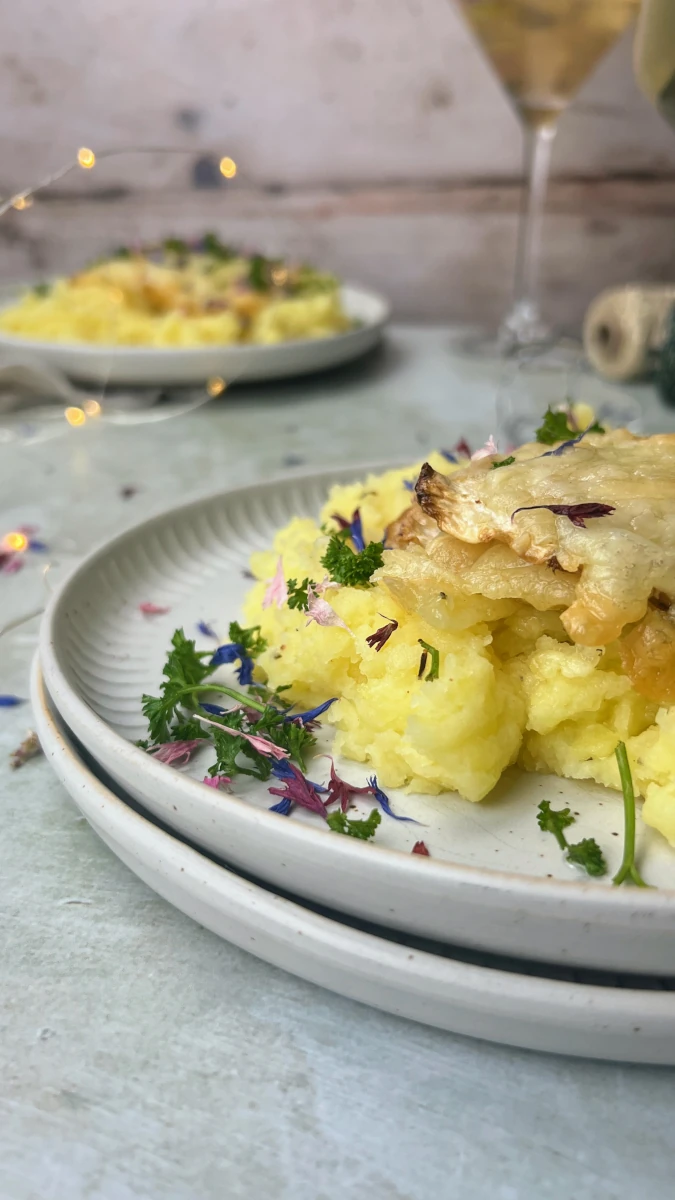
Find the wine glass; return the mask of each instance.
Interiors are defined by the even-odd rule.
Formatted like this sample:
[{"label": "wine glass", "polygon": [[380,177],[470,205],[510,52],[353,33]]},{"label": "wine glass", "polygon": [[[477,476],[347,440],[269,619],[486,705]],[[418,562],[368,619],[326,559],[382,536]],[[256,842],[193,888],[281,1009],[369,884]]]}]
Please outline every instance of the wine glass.
[{"label": "wine glass", "polygon": [[[541,231],[551,152],[560,116],[604,53],[612,46],[638,12],[640,0],[459,0],[460,7],[515,107],[524,131],[526,191],[520,225],[513,305],[503,321],[498,334],[498,345],[507,354],[522,346],[546,341],[552,334],[542,318],[538,297]],[[660,0],[664,6],[675,5],[675,0]]]}]

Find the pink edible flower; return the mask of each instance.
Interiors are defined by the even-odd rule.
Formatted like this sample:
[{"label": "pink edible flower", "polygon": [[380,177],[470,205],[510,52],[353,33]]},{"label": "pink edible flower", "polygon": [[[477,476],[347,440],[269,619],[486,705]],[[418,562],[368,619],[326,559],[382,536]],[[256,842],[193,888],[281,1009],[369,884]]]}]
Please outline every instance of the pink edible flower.
[{"label": "pink edible flower", "polygon": [[274,605],[281,609],[288,599],[288,590],[284,574],[282,557],[280,555],[277,565],[274,577],[269,583],[264,594],[262,605],[264,610]]},{"label": "pink edible flower", "polygon": [[360,787],[353,785],[339,777],[335,771],[334,762],[330,756],[325,756],[330,758],[331,767],[326,804],[328,806],[336,801],[340,803],[341,812],[346,812],[349,806],[350,797],[354,794],[371,794],[370,786]]},{"label": "pink edible flower", "polygon": [[139,610],[145,615],[163,615],[171,612],[170,607],[165,607],[159,606],[151,602],[144,602],[139,605]]},{"label": "pink edible flower", "polygon": [[224,775],[220,775],[210,776],[208,775],[204,777],[202,782],[207,786],[218,790],[221,786],[225,786],[231,783],[231,777]]},{"label": "pink edible flower", "polygon": [[159,761],[168,765],[183,766],[188,763],[193,753],[200,747],[204,745],[204,739],[191,739],[164,743],[152,748],[149,752]]},{"label": "pink edible flower", "polygon": [[344,621],[324,599],[317,595],[312,587],[308,585],[308,602],[307,613],[308,617],[307,626],[313,621],[321,626],[331,626],[340,627],[351,633]]},{"label": "pink edible flower", "polygon": [[24,564],[19,554],[8,553],[6,554],[0,554],[0,570],[5,574],[13,574],[18,572],[22,569]]},{"label": "pink edible flower", "polygon": [[197,719],[201,722],[213,727],[226,734],[244,739],[262,754],[280,759],[289,757],[290,752],[259,736],[245,733],[240,730],[233,729],[225,725],[197,714]]},{"label": "pink edible flower", "polygon": [[490,435],[484,446],[472,454],[471,461],[476,461],[489,456],[499,453],[499,449],[492,434]]},{"label": "pink edible flower", "polygon": [[289,763],[288,770],[293,777],[284,779],[284,788],[272,787],[268,788],[269,794],[280,797],[285,801],[295,803],[326,818],[326,807],[314,787],[302,774],[299,769]]}]

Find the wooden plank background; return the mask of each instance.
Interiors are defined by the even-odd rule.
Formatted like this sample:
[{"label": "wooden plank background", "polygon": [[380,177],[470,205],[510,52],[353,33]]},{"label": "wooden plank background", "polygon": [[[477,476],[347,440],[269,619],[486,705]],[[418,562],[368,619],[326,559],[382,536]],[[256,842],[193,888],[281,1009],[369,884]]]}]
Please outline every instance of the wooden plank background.
[{"label": "wooden plank background", "polygon": [[[4,279],[34,277],[75,266],[111,245],[168,233],[193,234],[214,227],[223,236],[270,252],[302,255],[388,293],[400,315],[419,318],[493,320],[509,300],[520,187],[521,136],[516,119],[451,0],[403,0],[395,6],[374,0],[196,0],[188,7],[175,0],[90,0],[86,7],[57,5],[53,0],[27,0],[23,6],[6,6],[0,20],[0,189],[4,194],[34,181],[69,158],[79,145],[102,148],[147,145],[181,148],[181,155],[126,156],[69,176],[24,213],[12,213],[0,223],[0,272]],[[631,75],[629,35],[603,61],[561,122],[546,228],[543,295],[552,319],[571,327],[578,322],[589,299],[604,285],[628,280],[675,278],[675,136],[639,94]],[[213,167],[222,152],[235,157],[240,169],[236,182],[227,186]]]}]

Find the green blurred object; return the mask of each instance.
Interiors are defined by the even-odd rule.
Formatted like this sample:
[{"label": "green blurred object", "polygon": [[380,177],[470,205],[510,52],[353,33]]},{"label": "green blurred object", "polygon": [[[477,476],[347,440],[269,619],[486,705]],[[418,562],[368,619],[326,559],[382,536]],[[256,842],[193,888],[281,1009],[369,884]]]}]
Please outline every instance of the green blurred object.
[{"label": "green blurred object", "polygon": [[670,310],[666,339],[660,354],[655,380],[657,388],[664,402],[675,407],[675,307]]}]

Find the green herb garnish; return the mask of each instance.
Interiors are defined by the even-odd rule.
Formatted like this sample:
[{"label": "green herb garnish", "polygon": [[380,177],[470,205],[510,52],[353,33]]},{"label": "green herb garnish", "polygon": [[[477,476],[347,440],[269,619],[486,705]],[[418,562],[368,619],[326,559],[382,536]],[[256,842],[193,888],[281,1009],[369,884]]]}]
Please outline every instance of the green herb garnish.
[{"label": "green herb garnish", "polygon": [[170,237],[163,241],[162,246],[164,253],[182,257],[186,257],[189,252],[189,248],[186,242],[181,239]]},{"label": "green herb garnish", "polygon": [[574,438],[578,432],[570,428],[568,424],[568,414],[564,411],[554,411],[549,407],[543,419],[542,424],[536,431],[536,438],[537,442],[548,445]]},{"label": "green herb garnish", "polygon": [[[430,669],[425,677],[425,681],[433,681],[439,679],[439,674],[440,658],[438,649],[432,646],[421,639],[418,639],[419,644],[422,646],[423,650],[429,654],[431,658],[431,664]],[[420,677],[426,665],[426,657],[424,657],[424,665],[420,672]]]},{"label": "green herb garnish", "polygon": [[41,298],[43,298],[50,294],[51,290],[51,285],[43,282],[38,284],[34,286],[32,290],[35,295]]},{"label": "green herb garnish", "polygon": [[383,545],[379,542],[370,542],[361,553],[355,553],[346,543],[346,539],[350,537],[349,530],[342,530],[331,535],[327,549],[321,560],[321,565],[325,567],[332,580],[344,586],[368,586],[372,574],[383,565]]},{"label": "green herb garnish", "polygon": [[568,423],[568,412],[562,411],[554,411],[549,407],[543,419],[542,425],[536,432],[536,438],[537,442],[548,445],[573,439],[578,438],[581,433],[585,434],[592,433],[605,434],[605,429],[596,421],[584,430],[572,429]]},{"label": "green herb garnish", "polygon": [[238,622],[234,621],[229,624],[229,638],[231,643],[235,643],[241,646],[246,656],[254,659],[261,654],[268,646],[267,640],[260,635],[260,625],[248,628],[242,628]]},{"label": "green herb garnish", "polygon": [[501,461],[492,463],[491,468],[493,470],[501,467],[505,467],[512,464],[516,461],[514,456],[510,456],[505,459]]},{"label": "green herb garnish", "polygon": [[350,819],[340,810],[327,816],[327,825],[335,832],[363,840],[368,840],[374,837],[377,828],[381,821],[381,815],[377,809],[373,809],[367,818],[362,820]]},{"label": "green herb garnish", "polygon": [[287,580],[287,589],[288,593],[287,604],[289,609],[297,609],[303,611],[307,611],[309,601],[308,598],[308,588],[316,589],[316,582],[306,577],[299,586],[296,579],[291,579]]},{"label": "green herb garnish", "polygon": [[583,867],[589,875],[598,877],[605,874],[607,869],[602,852],[595,839],[587,838],[576,844],[569,844],[563,831],[576,821],[569,808],[558,810],[551,809],[550,802],[545,800],[538,805],[537,818],[540,829],[553,835],[561,849],[566,852],[567,861]]},{"label": "green herb garnish", "polygon": [[649,887],[640,875],[635,864],[635,827],[636,823],[635,800],[631,769],[628,759],[625,743],[619,742],[615,751],[623,793],[625,830],[624,837],[624,850],[622,862],[618,872],[613,879],[613,883],[616,887],[629,879],[636,885],[640,887]]},{"label": "green herb garnish", "polygon": [[249,265],[249,272],[248,281],[251,288],[257,291],[269,291],[271,284],[271,270],[272,262],[262,255],[256,254],[251,257]]},{"label": "green herb garnish", "polygon": [[236,257],[236,252],[229,246],[222,243],[216,234],[212,232],[208,232],[203,236],[202,245],[203,252],[213,258],[223,261],[229,261]]}]

